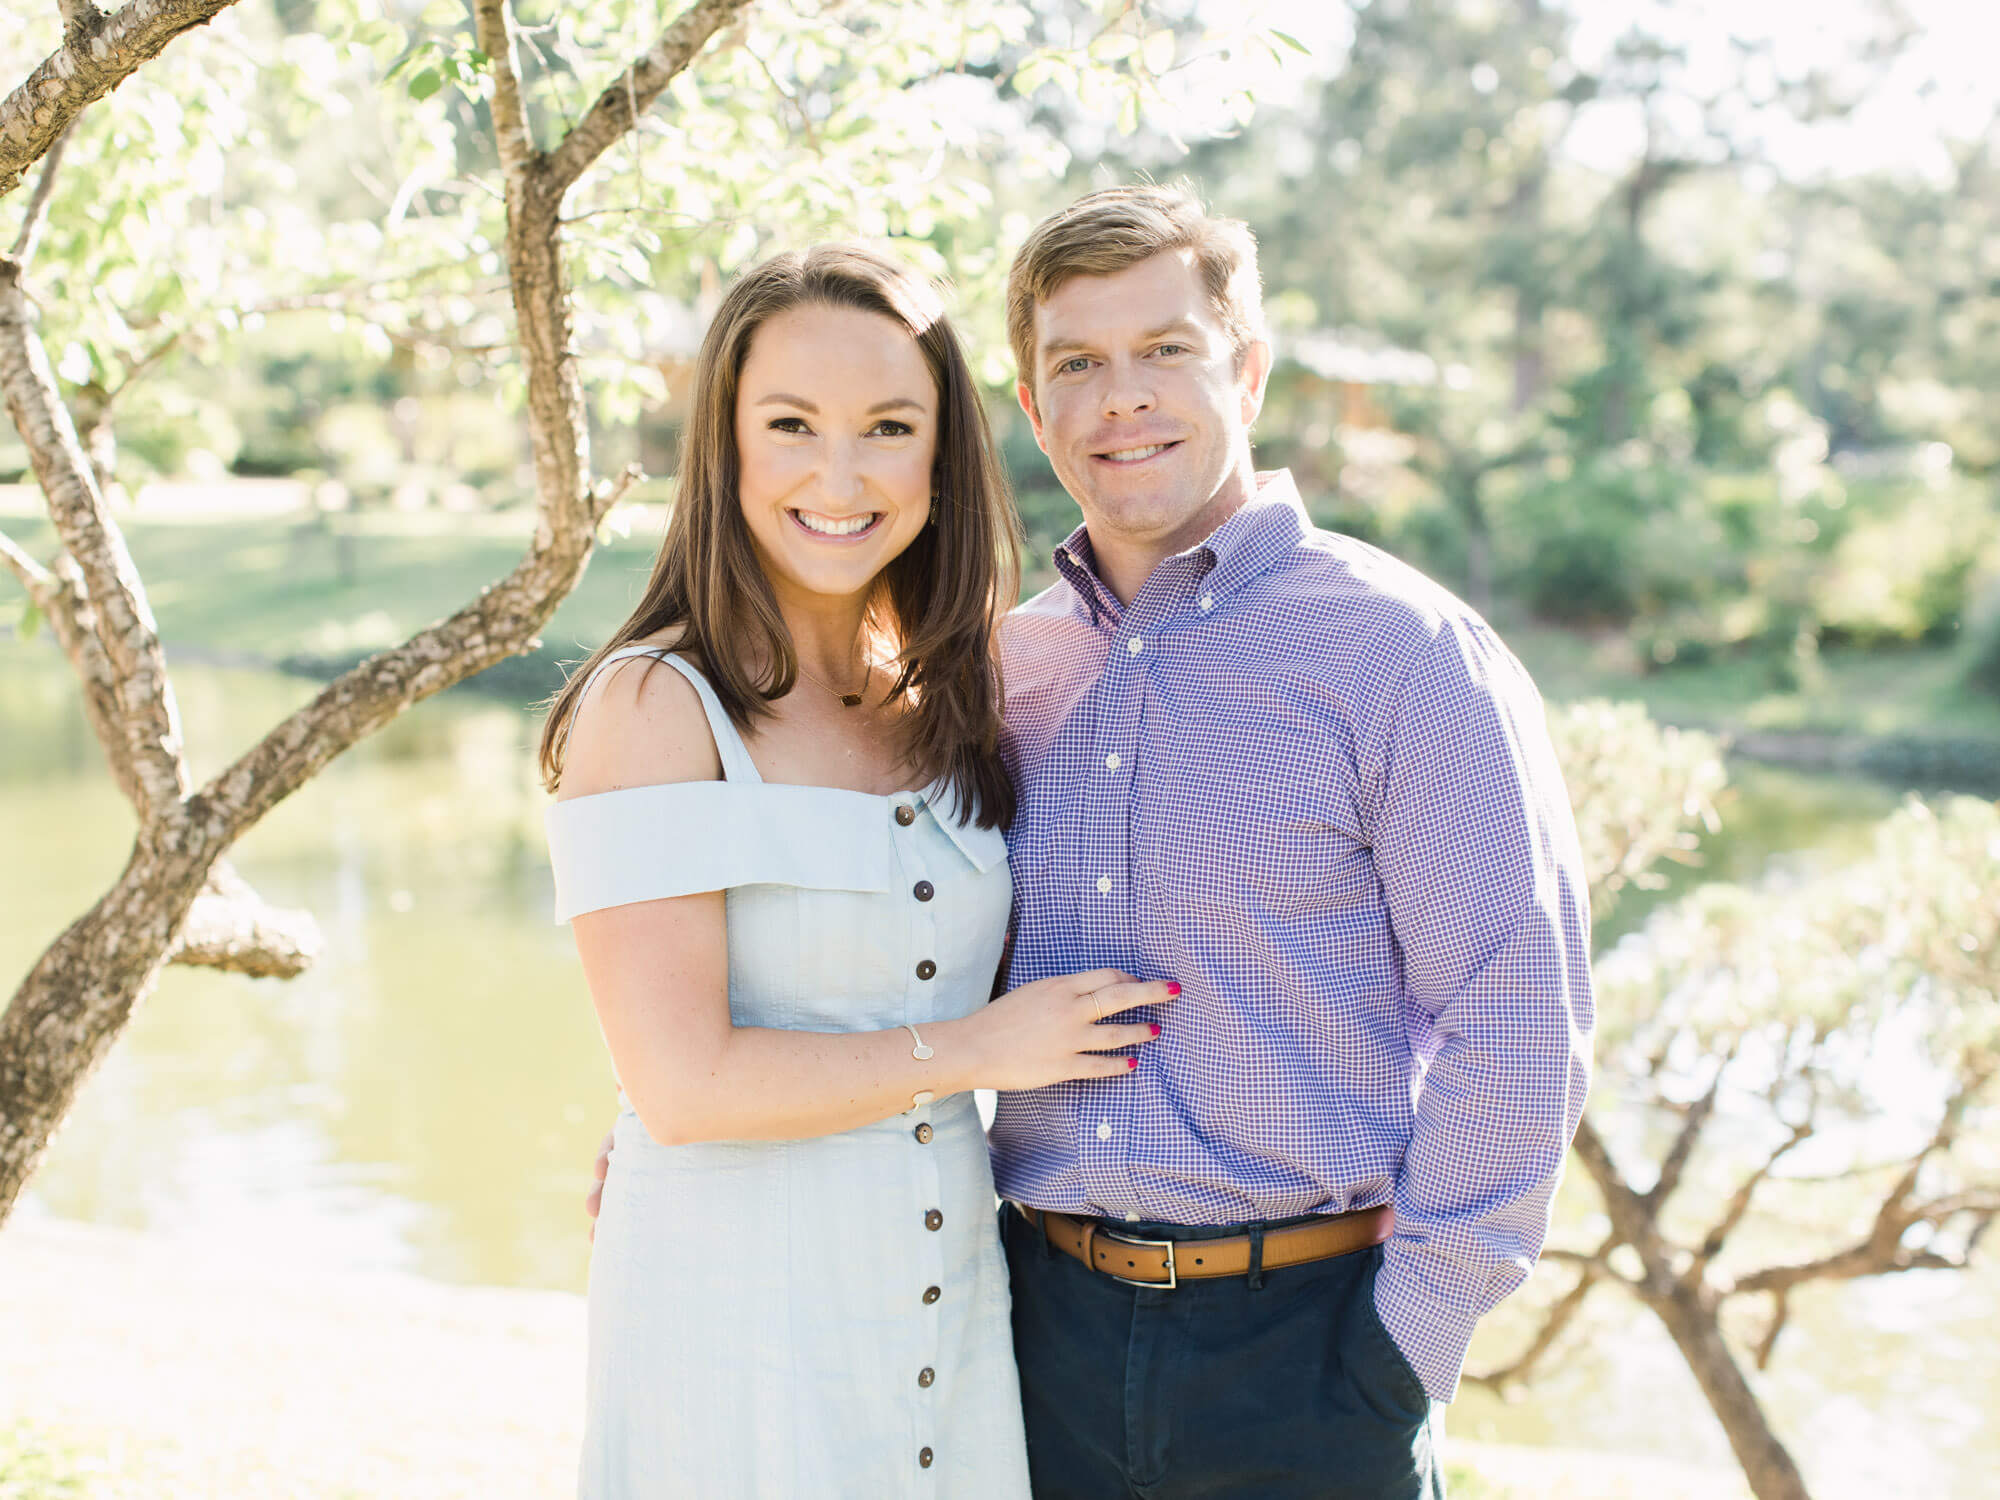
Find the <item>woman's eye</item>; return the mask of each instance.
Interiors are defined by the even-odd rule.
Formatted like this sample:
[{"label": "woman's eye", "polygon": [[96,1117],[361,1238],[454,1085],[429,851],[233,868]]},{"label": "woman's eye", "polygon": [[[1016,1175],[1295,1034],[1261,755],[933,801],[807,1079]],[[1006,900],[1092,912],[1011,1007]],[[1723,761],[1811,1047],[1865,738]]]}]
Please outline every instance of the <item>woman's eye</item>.
[{"label": "woman's eye", "polygon": [[769,429],[794,434],[804,434],[810,431],[803,419],[795,416],[773,418],[769,425]]},{"label": "woman's eye", "polygon": [[888,436],[902,436],[911,434],[914,430],[907,424],[891,419],[886,419],[877,424],[876,431]]}]

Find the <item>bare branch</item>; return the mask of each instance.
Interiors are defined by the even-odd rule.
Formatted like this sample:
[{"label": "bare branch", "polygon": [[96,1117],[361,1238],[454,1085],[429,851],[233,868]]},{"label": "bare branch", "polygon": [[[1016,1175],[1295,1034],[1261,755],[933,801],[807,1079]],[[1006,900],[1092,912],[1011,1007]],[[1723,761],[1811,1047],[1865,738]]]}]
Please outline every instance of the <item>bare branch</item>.
[{"label": "bare branch", "polygon": [[46,220],[56,175],[71,136],[70,128],[66,128],[49,150],[44,160],[35,191],[11,253],[16,264],[25,270],[33,260]]},{"label": "bare branch", "polygon": [[1654,1186],[1643,1196],[1647,1205],[1657,1213],[1677,1188],[1716,1104],[1724,1075],[1735,1054],[1736,1044],[1732,1043],[1728,1051],[1717,1062],[1714,1076],[1708,1089],[1686,1109],[1681,1129],[1662,1161]]},{"label": "bare branch", "polygon": [[56,583],[55,577],[7,535],[0,533],[0,560],[13,572],[32,602],[44,613],[48,613]]},{"label": "bare branch", "polygon": [[1523,1352],[1507,1364],[1495,1370],[1479,1374],[1468,1374],[1463,1378],[1496,1390],[1510,1384],[1531,1379],[1534,1370],[1575,1317],[1600,1279],[1594,1261],[1586,1260],[1578,1280],[1566,1294],[1550,1307],[1540,1327]]},{"label": "bare branch", "polygon": [[1789,1138],[1772,1151],[1765,1161],[1743,1181],[1732,1196],[1721,1217],[1710,1230],[1696,1254],[1696,1271],[1704,1269],[1723,1249],[1729,1237],[1740,1225],[1747,1214],[1757,1189],[1768,1179],[1785,1156],[1812,1136],[1816,1127],[1810,1114],[1804,1121],[1792,1127]]},{"label": "bare branch", "polygon": [[1760,1371],[1767,1369],[1777,1341],[1789,1319],[1790,1304],[1789,1289],[1781,1288],[1773,1292],[1770,1320],[1762,1337],[1755,1348],[1753,1356],[1757,1367]]},{"label": "bare branch", "polygon": [[313,916],[304,910],[282,910],[266,906],[226,861],[218,861],[205,887],[190,908],[182,933],[168,954],[168,962],[186,966],[208,967],[255,977],[292,978],[303,972],[317,958],[322,942]]},{"label": "bare branch", "polygon": [[189,786],[174,698],[151,609],[121,533],[108,514],[92,466],[58,393],[13,261],[0,257],[0,383],[12,421],[27,448],[59,536],[87,582],[97,629],[112,670],[125,747],[139,800],[143,839],[175,809]]},{"label": "bare branch", "polygon": [[481,49],[488,55],[495,86],[492,107],[499,157],[509,182],[509,199],[512,203],[517,180],[540,162],[526,119],[521,93],[515,47],[517,33],[508,0],[476,0],[473,7],[476,32]]},{"label": "bare branch", "polygon": [[[718,30],[734,22],[748,7],[752,0],[697,0],[664,29],[650,50],[632,63],[599,97],[587,113],[548,157],[550,188],[558,199],[597,159],[626,133]],[[496,0],[478,0],[482,6]]]},{"label": "bare branch", "polygon": [[0,197],[15,190],[27,168],[46,154],[81,111],[116,87],[183,33],[208,22],[236,0],[135,0],[80,31],[72,20],[73,0],[63,0],[67,30],[66,41],[0,103]]}]

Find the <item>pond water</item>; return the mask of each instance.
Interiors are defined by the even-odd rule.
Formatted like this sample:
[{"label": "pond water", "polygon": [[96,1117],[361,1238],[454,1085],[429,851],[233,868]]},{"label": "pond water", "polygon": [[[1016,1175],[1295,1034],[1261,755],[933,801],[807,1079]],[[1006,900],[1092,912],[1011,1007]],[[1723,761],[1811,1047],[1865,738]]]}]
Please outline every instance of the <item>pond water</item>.
[{"label": "pond water", "polygon": [[[289,984],[171,968],[85,1091],[19,1210],[248,1247],[294,1265],[401,1268],[446,1281],[582,1290],[589,1253],[580,1202],[595,1144],[614,1111],[614,1088],[566,929],[553,926],[529,716],[508,706],[460,693],[421,706],[333,765],[248,836],[235,862],[269,901],[312,909],[326,938],[322,961]],[[2000,1464],[2000,1382],[1989,1355],[2000,1324],[2000,1269],[1991,1253],[1980,1273],[1918,1273],[1804,1296],[1762,1389],[1781,1429],[1824,1496],[1982,1496]],[[43,642],[0,644],[0,997],[9,993],[53,934],[88,905],[125,859],[133,818],[105,774],[64,664]],[[1638,1451],[1727,1465],[1728,1449],[1671,1346],[1637,1307],[1609,1291],[1528,1400],[1509,1405],[1471,1388],[1449,1411],[1452,1432],[1497,1440]],[[1876,784],[1737,766],[1725,830],[1666,891],[1627,901],[1603,930],[1609,940],[1700,878],[1751,879],[1776,856],[1838,859],[1858,852],[1897,796]],[[176,676],[196,776],[211,774],[315,689],[269,673],[181,667]],[[1512,1331],[1503,1317],[1482,1333],[1473,1364],[1501,1359]]]}]

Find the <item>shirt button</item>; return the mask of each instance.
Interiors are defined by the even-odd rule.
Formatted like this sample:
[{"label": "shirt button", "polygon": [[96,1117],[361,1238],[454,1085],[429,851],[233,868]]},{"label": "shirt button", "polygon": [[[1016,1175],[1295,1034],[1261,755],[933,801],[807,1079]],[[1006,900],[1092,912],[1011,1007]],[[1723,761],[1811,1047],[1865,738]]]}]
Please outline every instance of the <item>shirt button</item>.
[{"label": "shirt button", "polygon": [[1101,893],[1108,894],[1112,888],[1112,880],[1107,876],[1100,876],[1096,884],[1097,890]]},{"label": "shirt button", "polygon": [[918,881],[913,888],[913,896],[920,902],[928,902],[934,898],[934,887],[930,881]]},{"label": "shirt button", "polygon": [[931,1231],[940,1231],[943,1221],[943,1216],[939,1210],[933,1209],[926,1213],[924,1220],[925,1227]]},{"label": "shirt button", "polygon": [[930,980],[936,974],[936,966],[933,961],[926,959],[919,962],[915,969],[916,977],[922,980]]},{"label": "shirt button", "polygon": [[1202,611],[1207,612],[1212,610],[1214,602],[1213,595],[1205,593],[1201,597],[1199,601],[1199,606]]},{"label": "shirt button", "polygon": [[1113,1134],[1112,1126],[1107,1122],[1101,1122],[1096,1129],[1097,1138],[1102,1141],[1107,1141],[1111,1139]]},{"label": "shirt button", "polygon": [[1145,644],[1142,638],[1134,637],[1128,640],[1127,647],[1129,654],[1136,656],[1144,651]]},{"label": "shirt button", "polygon": [[926,1367],[919,1372],[917,1379],[920,1388],[928,1388],[933,1385],[935,1378],[934,1368]]},{"label": "shirt button", "polygon": [[933,1128],[928,1122],[916,1126],[913,1133],[917,1142],[926,1145],[930,1143],[934,1133]]},{"label": "shirt button", "polygon": [[932,1466],[934,1460],[933,1449],[926,1447],[920,1450],[918,1460],[921,1467],[927,1469]]},{"label": "shirt button", "polygon": [[915,809],[906,804],[896,806],[894,813],[894,820],[898,825],[906,827],[914,823],[916,815]]},{"label": "shirt button", "polygon": [[1104,763],[1107,769],[1114,771],[1118,769],[1121,764],[1121,757],[1115,752],[1107,755]]},{"label": "shirt button", "polygon": [[941,1298],[941,1289],[934,1285],[927,1288],[922,1295],[922,1300],[925,1305],[933,1305]]}]

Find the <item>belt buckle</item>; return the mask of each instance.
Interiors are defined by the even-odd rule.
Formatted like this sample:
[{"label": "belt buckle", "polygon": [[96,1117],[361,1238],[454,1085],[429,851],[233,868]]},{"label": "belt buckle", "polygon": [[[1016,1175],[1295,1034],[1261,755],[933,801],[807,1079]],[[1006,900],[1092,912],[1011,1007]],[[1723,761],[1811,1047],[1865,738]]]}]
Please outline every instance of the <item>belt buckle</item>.
[{"label": "belt buckle", "polygon": [[1099,1236],[1120,1244],[1148,1248],[1161,1248],[1165,1250],[1168,1278],[1164,1283],[1131,1279],[1107,1272],[1111,1279],[1136,1288],[1159,1290],[1173,1290],[1178,1288],[1178,1279],[1175,1241],[1146,1239],[1126,1236],[1102,1229]]}]

